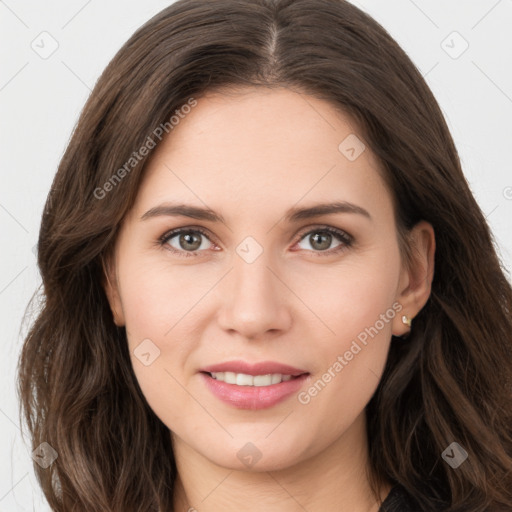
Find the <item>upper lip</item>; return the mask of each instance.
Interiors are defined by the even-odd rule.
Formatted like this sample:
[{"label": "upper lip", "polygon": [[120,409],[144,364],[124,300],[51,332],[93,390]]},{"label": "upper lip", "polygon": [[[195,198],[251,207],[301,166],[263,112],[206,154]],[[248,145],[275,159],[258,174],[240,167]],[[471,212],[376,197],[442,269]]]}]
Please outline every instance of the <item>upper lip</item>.
[{"label": "upper lip", "polygon": [[201,369],[201,371],[210,373],[215,372],[229,372],[240,373],[254,376],[258,375],[275,374],[298,376],[308,372],[291,366],[271,361],[265,361],[254,363],[250,363],[239,360],[232,361],[228,361],[208,366]]}]

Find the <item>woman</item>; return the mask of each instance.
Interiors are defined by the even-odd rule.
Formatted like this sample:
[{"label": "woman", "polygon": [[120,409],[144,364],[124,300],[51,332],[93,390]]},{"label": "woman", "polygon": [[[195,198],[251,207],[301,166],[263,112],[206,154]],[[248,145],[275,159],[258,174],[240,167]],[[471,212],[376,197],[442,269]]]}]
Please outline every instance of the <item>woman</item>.
[{"label": "woman", "polygon": [[511,510],[512,504],[512,319],[512,291],[495,251],[489,227],[466,182],[455,147],[439,107],[417,69],[386,31],[366,14],[343,0],[179,0],[142,26],[119,51],[100,78],[83,111],[53,183],[43,215],[38,247],[45,302],[24,344],[19,369],[20,395],[33,444],[49,461],[34,468],[51,507],[57,511],[127,511],[334,510],[363,512]]}]

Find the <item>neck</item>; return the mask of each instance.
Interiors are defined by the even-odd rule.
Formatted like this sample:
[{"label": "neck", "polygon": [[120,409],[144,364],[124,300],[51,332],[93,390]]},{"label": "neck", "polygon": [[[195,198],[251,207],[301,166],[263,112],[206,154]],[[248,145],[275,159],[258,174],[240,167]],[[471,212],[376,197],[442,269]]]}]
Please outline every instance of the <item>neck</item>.
[{"label": "neck", "polygon": [[[366,430],[366,417],[364,411],[334,444],[326,446],[321,452],[309,457],[299,458],[294,464],[282,469],[269,468],[247,471],[219,466],[173,435],[173,449],[179,476],[175,484],[174,512],[216,512],[220,510],[227,512],[243,510],[254,511],[264,510],[268,512],[296,512],[300,510],[335,510],[341,512],[378,512],[379,505],[370,488],[367,475],[369,464]],[[391,483],[387,481],[378,492],[382,502],[391,489]]]}]

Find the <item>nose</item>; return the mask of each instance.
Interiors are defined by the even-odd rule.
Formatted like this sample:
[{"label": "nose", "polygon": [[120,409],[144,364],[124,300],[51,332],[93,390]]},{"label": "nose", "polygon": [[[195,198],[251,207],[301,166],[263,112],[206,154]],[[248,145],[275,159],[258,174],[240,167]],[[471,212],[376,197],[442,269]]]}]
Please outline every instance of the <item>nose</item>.
[{"label": "nose", "polygon": [[272,267],[272,263],[264,251],[256,260],[250,263],[237,255],[234,258],[233,268],[226,278],[220,291],[221,297],[221,304],[218,315],[218,322],[221,328],[227,331],[234,332],[247,339],[262,338],[270,332],[275,333],[285,331],[291,326],[291,314],[288,302],[292,294],[276,270]]}]

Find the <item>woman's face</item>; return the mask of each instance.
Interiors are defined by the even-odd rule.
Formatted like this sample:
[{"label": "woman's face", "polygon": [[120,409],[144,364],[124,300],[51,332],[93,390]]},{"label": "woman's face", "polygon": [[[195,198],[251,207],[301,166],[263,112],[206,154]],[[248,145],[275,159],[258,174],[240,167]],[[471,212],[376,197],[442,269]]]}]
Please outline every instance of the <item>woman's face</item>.
[{"label": "woman's face", "polygon": [[[401,262],[391,197],[377,170],[377,161],[356,136],[356,127],[327,102],[287,90],[246,89],[243,94],[209,95],[200,100],[154,151],[135,204],[121,227],[110,281],[117,284],[108,292],[117,325],[125,325],[134,372],[152,410],[173,433],[173,440],[220,466],[235,468],[279,469],[301,462],[339,441],[361,417],[382,376],[392,335],[401,335],[409,330],[401,321],[403,313],[413,317],[422,306],[409,292],[409,276]],[[196,216],[174,214],[176,206],[210,212]],[[313,215],[312,207],[336,203],[339,209]],[[213,378],[213,364],[226,373]],[[177,229],[187,230],[180,235],[168,233]]]}]

